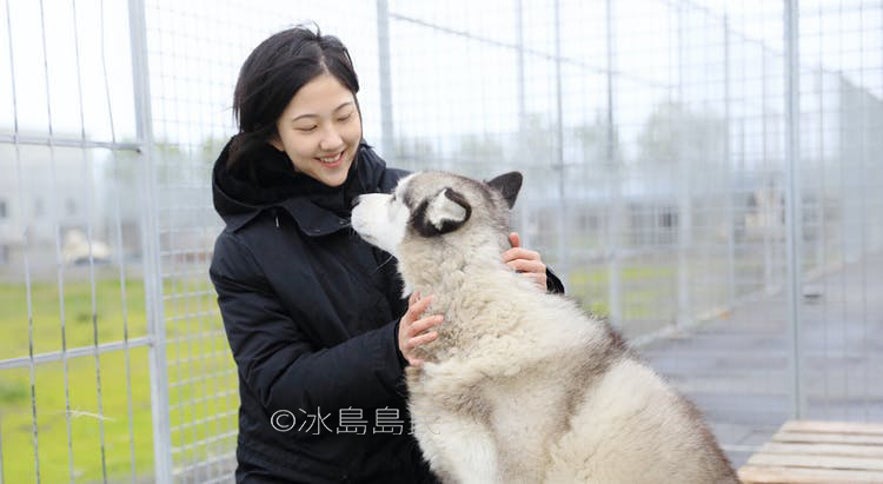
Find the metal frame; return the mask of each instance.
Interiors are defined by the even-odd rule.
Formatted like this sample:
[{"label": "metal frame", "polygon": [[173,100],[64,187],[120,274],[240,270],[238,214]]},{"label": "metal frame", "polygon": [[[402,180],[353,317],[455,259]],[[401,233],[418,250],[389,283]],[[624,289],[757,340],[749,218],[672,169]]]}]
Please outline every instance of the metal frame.
[{"label": "metal frame", "polygon": [[166,356],[166,335],[162,293],[162,274],[159,238],[158,207],[156,196],[157,185],[156,178],[153,126],[147,41],[146,12],[144,0],[128,0],[133,70],[133,81],[136,116],[136,129],[142,162],[140,168],[140,190],[144,204],[143,217],[144,283],[149,336],[151,343],[149,354],[154,453],[155,479],[158,483],[172,482],[173,468],[170,419],[169,414],[169,389],[168,364]]},{"label": "metal frame", "polygon": [[[568,55],[568,9],[573,5],[559,0],[548,0],[542,5],[549,8],[548,29],[548,39],[530,40],[536,26],[526,11],[538,6],[524,0],[512,0],[507,3],[515,12],[512,36],[485,33],[471,25],[467,27],[430,14],[423,15],[403,2],[376,0],[375,18],[369,11],[359,22],[376,22],[381,140],[383,153],[392,166],[396,164],[396,143],[399,137],[407,134],[408,106],[394,105],[394,100],[409,98],[393,91],[393,72],[400,72],[394,39],[397,26],[417,27],[436,33],[443,47],[446,36],[469,42],[470,48],[500,50],[513,55],[504,68],[512,67],[514,99],[508,91],[495,101],[515,103],[521,122],[515,135],[525,136],[532,75],[546,75],[548,104],[542,114],[550,119],[547,133],[550,143],[549,159],[539,162],[528,161],[518,167],[524,167],[531,162],[548,172],[551,189],[546,195],[558,209],[554,215],[542,212],[549,231],[559,230],[564,235],[543,248],[545,258],[554,253],[557,259],[550,263],[566,280],[569,267],[574,274],[589,257],[606,279],[606,292],[596,296],[609,306],[609,319],[614,325],[625,326],[632,323],[629,303],[635,284],[629,271],[644,254],[632,255],[629,236],[635,223],[628,218],[635,215],[631,205],[635,203],[628,186],[633,174],[628,166],[619,166],[616,161],[629,155],[618,152],[618,130],[626,123],[632,123],[639,118],[631,113],[629,94],[644,89],[668,93],[670,100],[687,99],[687,103],[707,100],[723,112],[725,137],[722,158],[736,175],[767,176],[766,169],[775,170],[776,196],[784,195],[785,224],[776,227],[777,232],[765,232],[743,246],[732,223],[715,243],[713,256],[702,252],[703,230],[708,231],[710,223],[701,217],[708,215],[695,203],[700,186],[687,184],[667,200],[645,202],[654,205],[637,216],[656,217],[670,209],[679,219],[672,238],[663,240],[655,233],[651,233],[645,246],[637,250],[658,250],[666,259],[664,268],[672,273],[640,283],[672,286],[653,294],[663,308],[650,316],[665,330],[680,331],[704,317],[703,311],[711,312],[720,308],[701,308],[704,293],[697,279],[706,275],[695,264],[694,256],[707,257],[720,266],[713,282],[722,295],[713,303],[725,306],[725,312],[762,293],[769,298],[775,297],[776,323],[787,320],[787,326],[777,330],[779,358],[774,369],[764,368],[771,373],[776,371],[776,409],[771,411],[802,419],[817,412],[812,378],[817,370],[806,363],[807,358],[817,356],[815,348],[803,341],[812,337],[814,308],[808,306],[803,293],[804,285],[829,265],[828,243],[839,243],[843,246],[831,250],[831,261],[842,251],[847,264],[880,248],[863,246],[870,241],[876,244],[876,239],[865,232],[873,233],[874,225],[864,226],[859,222],[876,215],[875,187],[860,179],[865,172],[877,176],[879,172],[867,167],[875,144],[864,139],[872,136],[870,130],[859,132],[862,153],[852,153],[856,161],[848,160],[841,165],[837,190],[851,193],[848,200],[830,204],[831,212],[819,211],[820,223],[848,232],[849,240],[820,238],[804,244],[805,217],[813,215],[817,208],[810,206],[804,208],[805,198],[811,199],[818,190],[810,182],[814,174],[814,157],[840,156],[835,149],[801,153],[802,137],[813,137],[802,130],[801,122],[813,124],[815,114],[819,116],[818,137],[821,143],[845,138],[825,138],[832,131],[845,128],[836,124],[843,117],[854,115],[856,125],[865,130],[878,117],[879,90],[843,94],[851,80],[839,71],[816,70],[822,86],[826,75],[833,77],[837,88],[813,92],[811,86],[801,85],[800,50],[814,47],[801,36],[799,14],[811,16],[822,12],[836,14],[838,9],[825,7],[800,11],[799,0],[786,0],[774,8],[776,15],[774,30],[778,36],[781,28],[784,49],[771,48],[761,40],[752,39],[741,33],[737,6],[730,9],[731,17],[689,0],[659,0],[671,26],[666,32],[671,47],[668,52],[668,78],[646,79],[640,70],[630,71],[624,57],[618,57],[628,46],[616,46],[620,28],[627,31],[631,26],[622,20],[636,12],[618,11],[614,0],[603,1],[604,11],[593,13],[599,23],[606,21],[606,30],[598,32],[598,43],[606,42],[605,50],[593,53],[593,63],[578,55]],[[213,293],[208,287],[195,289],[191,287],[177,293],[169,287],[182,280],[186,287],[195,279],[205,284],[203,267],[191,272],[177,272],[177,265],[189,257],[204,257],[211,248],[193,247],[204,242],[204,238],[187,239],[195,231],[179,227],[164,229],[172,214],[190,213],[178,206],[163,206],[165,190],[173,187],[163,178],[166,159],[163,129],[164,123],[174,124],[175,119],[164,118],[164,83],[154,84],[155,92],[151,93],[151,74],[148,54],[176,56],[182,51],[162,52],[156,29],[160,30],[149,16],[157,12],[150,0],[127,0],[133,88],[132,96],[136,115],[136,140],[123,142],[87,139],[85,127],[80,136],[58,132],[57,92],[53,91],[48,114],[49,130],[41,133],[21,133],[18,126],[19,112],[26,108],[14,105],[16,125],[13,132],[0,134],[0,144],[12,146],[16,151],[15,169],[22,200],[32,195],[26,185],[28,172],[25,147],[40,147],[39,152],[48,151],[54,167],[57,149],[69,148],[82,150],[83,172],[89,172],[91,151],[110,150],[115,157],[119,151],[138,153],[138,197],[142,204],[139,220],[142,256],[141,263],[148,334],[117,341],[89,344],[81,342],[72,345],[65,332],[73,334],[71,313],[63,308],[50,316],[53,331],[60,330],[63,343],[59,350],[34,353],[33,335],[27,357],[16,351],[10,359],[0,360],[0,371],[17,370],[24,382],[24,373],[29,370],[34,456],[37,480],[41,479],[40,456],[50,434],[41,429],[47,412],[37,406],[36,374],[45,363],[55,363],[65,366],[64,390],[66,394],[67,445],[79,451],[76,434],[71,438],[70,416],[77,413],[76,402],[70,402],[74,378],[67,378],[67,363],[74,359],[95,358],[99,408],[97,417],[101,418],[102,378],[99,356],[117,352],[125,352],[137,348],[147,348],[150,382],[154,475],[154,481],[165,483],[177,480],[224,480],[229,474],[235,430],[232,414],[236,391],[235,384],[219,381],[216,374],[201,371],[201,363],[225,352],[214,308],[205,307]],[[570,178],[580,176],[580,166],[567,160],[570,111],[566,112],[572,71],[593,78],[593,96],[607,98],[599,106],[598,133],[607,139],[596,145],[607,149],[591,161],[604,166],[589,181],[598,185],[594,189],[603,195],[604,213],[605,218],[592,221],[607,221],[598,245],[601,249],[585,258],[578,249],[567,243],[574,227],[566,226],[581,208],[574,201],[581,201],[580,194],[568,184]],[[61,227],[67,222],[62,212],[43,215],[54,224],[55,240],[45,237],[46,246],[58,260],[60,267],[47,271],[56,285],[60,304],[64,305],[64,292],[71,286],[70,275],[60,262]],[[732,197],[719,201],[708,211],[712,216],[731,221],[739,215],[741,208],[732,196],[739,189],[737,177],[720,180],[720,186]],[[34,304],[31,300],[32,265],[42,260],[25,250],[24,257],[29,332],[34,333]],[[690,71],[711,62],[711,56],[723,57],[723,69],[714,68],[716,75],[723,75],[722,84],[713,84],[706,99],[699,88],[712,86],[712,81]],[[875,275],[862,272],[862,314],[865,336],[869,333],[870,294]],[[674,179],[700,181],[702,176],[694,172],[701,165],[682,159],[670,165]],[[730,65],[741,57],[754,60],[756,68],[752,73],[762,81],[757,87],[746,88],[748,80],[739,78],[738,69]],[[864,379],[865,414],[875,414],[870,404],[876,391],[869,367],[861,369],[865,373],[854,375]],[[207,382],[218,392],[211,396],[191,397],[186,393]],[[72,451],[60,463],[73,481],[75,461],[81,458]],[[97,329],[95,272],[88,274],[92,287],[92,323]],[[544,234],[535,231],[521,234],[526,247],[534,247]],[[841,101],[848,94],[852,102],[866,102],[860,108],[837,104],[831,112],[827,100]],[[739,97],[747,91],[760,95],[746,107],[740,105]],[[194,408],[198,411],[211,410],[215,413],[190,421],[187,412]],[[864,340],[862,344],[848,347],[866,356],[870,354],[871,344]],[[818,105],[800,112],[801,96],[804,100],[818,98]],[[130,439],[131,455],[131,479],[136,479],[134,439]],[[526,73],[526,65],[540,59],[545,67]],[[760,160],[755,174],[750,162],[745,166],[746,153]],[[117,244],[122,247],[122,224],[117,212]],[[632,341],[637,345],[665,333],[661,331]],[[527,225],[534,213],[525,210],[520,213],[522,224]],[[846,320],[847,304],[834,301],[831,307],[842,308],[844,315],[837,316]],[[126,269],[121,266],[120,283],[122,291],[126,290]],[[153,77],[165,79],[162,66],[154,65]],[[506,141],[509,134],[508,128],[490,134]],[[455,165],[460,161],[440,160],[453,170],[467,165]],[[46,57],[47,28],[52,26],[44,21],[43,48]],[[13,105],[16,101],[15,90],[25,84],[15,85],[15,72],[12,72]],[[778,204],[763,215],[778,215],[782,206]],[[197,347],[200,341],[209,341],[210,347],[207,352]],[[0,446],[0,484],[3,477],[3,450]],[[191,208],[201,209],[204,200],[195,198]],[[871,76],[873,65],[863,67],[862,76]],[[804,257],[817,255],[817,263],[808,265]],[[846,389],[847,397],[853,397],[863,390]],[[58,440],[64,445],[64,428],[59,426]],[[64,171],[64,154],[58,154],[59,168]],[[11,1],[5,4],[8,24],[13,22],[9,17]],[[740,282],[751,292],[741,291],[739,277],[752,280]],[[211,405],[211,398],[222,401],[222,408]],[[49,79],[52,69],[44,65],[43,74]],[[13,55],[12,27],[10,31],[10,59]],[[706,381],[688,381],[688,385],[706,385]],[[207,224],[196,228],[205,232],[214,227]],[[102,451],[111,445],[101,436]],[[26,243],[35,237],[26,233],[22,237]],[[194,332],[178,336],[178,328]],[[827,40],[825,32],[819,32],[819,41]],[[714,382],[702,389],[714,392]],[[129,422],[131,436],[133,419],[130,407]],[[752,445],[740,440],[733,447]],[[107,479],[106,465],[103,461],[101,471]],[[49,467],[44,459],[43,480]],[[64,198],[57,194],[47,194],[63,202]],[[646,222],[648,233],[656,229]],[[80,169],[75,158],[70,166]],[[436,160],[419,160],[428,165]],[[704,51],[697,53],[690,51],[698,47]],[[834,111],[852,109],[848,114]],[[212,103],[211,94],[206,94],[206,100]],[[708,291],[716,299],[720,293]],[[80,121],[85,124],[81,106]],[[223,413],[224,419],[211,419]],[[833,294],[837,288],[825,287]],[[128,218],[126,228],[135,220]],[[713,156],[717,156],[718,150],[715,144]],[[57,175],[62,185],[64,175]],[[743,254],[754,250],[749,258]],[[684,360],[691,358],[685,350]],[[198,174],[200,184],[205,176]],[[105,383],[104,396],[109,395]],[[743,160],[735,159],[741,152]],[[806,73],[809,63],[802,67]],[[47,99],[51,90],[47,87]]]},{"label": "metal frame", "polygon": [[785,150],[786,176],[785,191],[787,280],[787,299],[791,352],[789,356],[789,363],[791,378],[792,417],[801,418],[805,413],[806,402],[802,387],[803,381],[802,363],[803,359],[803,350],[801,330],[801,303],[803,279],[801,262],[803,258],[800,174],[800,84],[798,0],[785,0],[784,19],[785,70],[786,136]]}]

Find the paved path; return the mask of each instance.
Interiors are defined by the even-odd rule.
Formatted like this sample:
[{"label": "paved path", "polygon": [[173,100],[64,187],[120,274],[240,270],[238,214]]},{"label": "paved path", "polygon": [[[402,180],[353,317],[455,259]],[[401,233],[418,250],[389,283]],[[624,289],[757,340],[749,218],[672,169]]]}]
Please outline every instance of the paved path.
[{"label": "paved path", "polygon": [[[692,331],[670,334],[638,349],[652,366],[671,380],[703,410],[735,466],[742,465],[755,448],[767,440],[783,422],[794,416],[793,348],[785,298],[781,294],[748,300],[731,314],[702,324]],[[804,418],[861,421],[883,421],[883,255],[878,255],[817,278],[804,286],[801,333],[801,363]]]}]

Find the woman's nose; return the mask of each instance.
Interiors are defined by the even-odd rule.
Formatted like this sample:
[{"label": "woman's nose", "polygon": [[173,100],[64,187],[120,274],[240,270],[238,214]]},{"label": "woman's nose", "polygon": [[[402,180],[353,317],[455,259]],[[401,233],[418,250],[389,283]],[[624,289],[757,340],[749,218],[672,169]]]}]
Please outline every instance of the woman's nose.
[{"label": "woman's nose", "polygon": [[322,150],[330,151],[340,147],[343,143],[342,138],[339,134],[336,129],[330,128],[325,131],[324,135],[320,141],[319,146]]}]

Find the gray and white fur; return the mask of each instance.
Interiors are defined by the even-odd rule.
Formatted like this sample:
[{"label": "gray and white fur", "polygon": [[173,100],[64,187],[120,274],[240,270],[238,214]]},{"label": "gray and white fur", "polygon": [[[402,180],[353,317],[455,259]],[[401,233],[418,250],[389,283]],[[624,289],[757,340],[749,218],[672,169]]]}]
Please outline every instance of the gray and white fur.
[{"label": "gray and white fur", "polygon": [[395,256],[408,293],[415,291],[435,298],[427,314],[444,314],[437,341],[420,347],[425,365],[407,368],[407,381],[415,436],[432,469],[446,483],[638,483],[649,482],[705,483],[737,483],[736,475],[697,409],[640,360],[610,325],[586,315],[573,300],[547,293],[503,263],[501,255],[509,246],[509,215],[523,181],[519,172],[508,173],[485,183],[445,172],[419,172],[402,179],[392,194],[362,195],[351,216],[354,229],[366,240]]}]

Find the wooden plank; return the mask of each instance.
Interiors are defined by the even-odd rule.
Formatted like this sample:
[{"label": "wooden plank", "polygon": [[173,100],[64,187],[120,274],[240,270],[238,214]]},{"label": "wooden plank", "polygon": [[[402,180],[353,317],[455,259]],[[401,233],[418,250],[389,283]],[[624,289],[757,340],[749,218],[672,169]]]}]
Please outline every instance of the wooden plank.
[{"label": "wooden plank", "polygon": [[822,443],[811,444],[801,443],[790,443],[768,442],[757,452],[768,454],[788,454],[811,455],[836,456],[846,456],[876,458],[883,460],[883,446],[869,445],[836,444]]},{"label": "wooden plank", "polygon": [[825,421],[801,420],[792,420],[784,423],[780,429],[780,432],[833,433],[846,434],[869,435],[874,435],[883,436],[883,424],[875,423],[849,422]]},{"label": "wooden plank", "polygon": [[840,470],[812,469],[793,468],[789,467],[757,466],[747,464],[738,469],[738,477],[745,484],[793,483],[798,484],[814,484],[879,483],[883,482],[883,473],[872,471]]},{"label": "wooden plank", "polygon": [[775,442],[809,443],[830,443],[866,445],[883,445],[883,435],[878,436],[873,435],[846,434],[793,432],[780,432],[774,435],[771,440]]},{"label": "wooden plank", "polygon": [[797,420],[785,422],[775,435],[739,469],[738,473],[741,480],[746,483],[883,483],[883,424]]},{"label": "wooden plank", "polygon": [[755,465],[762,465],[809,468],[822,469],[842,469],[876,471],[881,471],[881,476],[883,476],[883,460],[872,458],[850,457],[836,456],[772,454],[766,454],[756,453],[749,458],[748,464]]}]

